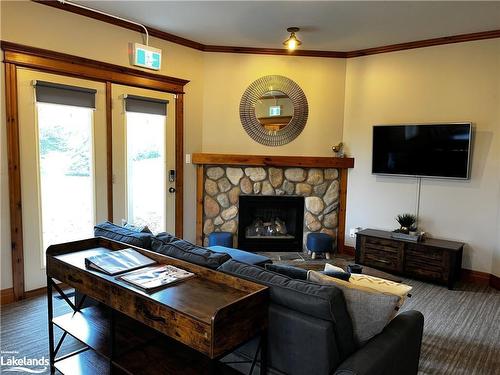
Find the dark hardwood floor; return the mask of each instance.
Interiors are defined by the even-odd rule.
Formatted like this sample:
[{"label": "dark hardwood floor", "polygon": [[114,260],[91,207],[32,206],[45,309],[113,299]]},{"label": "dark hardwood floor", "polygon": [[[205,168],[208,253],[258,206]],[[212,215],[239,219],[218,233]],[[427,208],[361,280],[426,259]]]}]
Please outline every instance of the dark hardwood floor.
[{"label": "dark hardwood floor", "polygon": [[[466,375],[500,375],[500,292],[490,287],[464,283],[457,283],[455,290],[450,291],[445,287],[408,279],[402,281],[413,286],[413,297],[408,299],[402,310],[417,309],[425,315],[425,323],[419,374],[424,375]],[[26,356],[33,358],[48,357],[47,320],[46,297],[37,297],[1,307],[1,348],[3,357],[8,352],[17,352],[16,357]],[[70,352],[81,345],[69,336],[67,342],[62,348],[62,353]],[[60,315],[70,311],[63,301],[55,300],[55,315]]]}]

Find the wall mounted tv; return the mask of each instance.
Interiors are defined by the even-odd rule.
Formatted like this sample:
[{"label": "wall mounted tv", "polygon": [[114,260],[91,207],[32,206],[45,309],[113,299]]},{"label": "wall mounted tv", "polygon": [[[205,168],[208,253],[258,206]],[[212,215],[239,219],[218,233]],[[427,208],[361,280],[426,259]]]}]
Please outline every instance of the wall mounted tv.
[{"label": "wall mounted tv", "polygon": [[471,153],[472,135],[472,123],[444,123],[440,124],[385,125],[378,125],[373,127],[372,173],[375,174],[426,177],[461,179],[468,179]]}]

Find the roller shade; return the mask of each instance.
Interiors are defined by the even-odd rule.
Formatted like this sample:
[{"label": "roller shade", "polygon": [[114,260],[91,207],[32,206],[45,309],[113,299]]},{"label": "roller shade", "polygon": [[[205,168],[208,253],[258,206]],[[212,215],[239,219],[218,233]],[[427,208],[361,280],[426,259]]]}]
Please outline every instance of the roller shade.
[{"label": "roller shade", "polygon": [[98,90],[79,87],[36,80],[34,84],[36,96],[36,101],[39,102],[65,105],[89,108],[95,109],[95,95]]},{"label": "roller shade", "polygon": [[160,99],[150,98],[132,95],[126,95],[124,101],[125,99],[125,110],[128,112],[134,112],[150,114],[161,115],[166,116],[167,112],[167,105],[170,101]]}]

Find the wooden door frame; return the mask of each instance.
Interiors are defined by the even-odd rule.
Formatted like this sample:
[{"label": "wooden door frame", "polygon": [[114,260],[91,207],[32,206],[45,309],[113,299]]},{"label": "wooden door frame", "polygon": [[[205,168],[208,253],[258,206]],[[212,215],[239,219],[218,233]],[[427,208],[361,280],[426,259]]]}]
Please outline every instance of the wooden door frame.
[{"label": "wooden door frame", "polygon": [[112,125],[111,110],[111,84],[119,84],[148,89],[175,94],[175,129],[176,141],[175,164],[176,170],[175,233],[178,238],[183,236],[183,188],[184,148],[183,143],[184,86],[190,81],[182,79],[152,73],[71,55],[9,42],[1,41],[0,46],[3,51],[3,62],[5,66],[6,117],[9,189],[10,217],[11,248],[12,252],[12,272],[14,300],[19,300],[25,297],[24,274],[24,262],[21,185],[17,83],[17,68],[23,67],[45,72],[91,80],[105,83],[106,107],[107,183],[108,219],[112,219],[113,215],[112,202],[113,198],[112,185],[112,154],[111,150],[112,140],[111,129]]}]

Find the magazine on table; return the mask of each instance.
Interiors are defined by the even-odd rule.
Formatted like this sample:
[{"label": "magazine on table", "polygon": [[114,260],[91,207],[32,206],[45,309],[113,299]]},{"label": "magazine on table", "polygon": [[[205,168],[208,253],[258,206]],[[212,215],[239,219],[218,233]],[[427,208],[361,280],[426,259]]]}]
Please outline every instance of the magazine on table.
[{"label": "magazine on table", "polygon": [[127,248],[122,250],[106,252],[106,253],[85,258],[85,267],[97,270],[113,276],[147,266],[149,266],[156,263],[156,261],[143,255],[137,251],[131,248]]},{"label": "magazine on table", "polygon": [[173,284],[187,279],[196,275],[195,274],[171,265],[157,265],[148,267],[118,276],[117,278],[142,289],[148,292],[154,291]]}]

